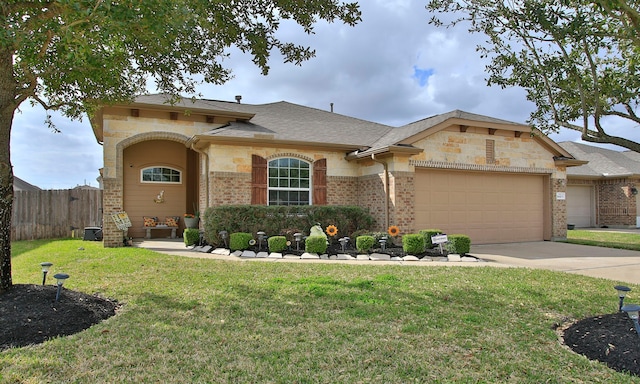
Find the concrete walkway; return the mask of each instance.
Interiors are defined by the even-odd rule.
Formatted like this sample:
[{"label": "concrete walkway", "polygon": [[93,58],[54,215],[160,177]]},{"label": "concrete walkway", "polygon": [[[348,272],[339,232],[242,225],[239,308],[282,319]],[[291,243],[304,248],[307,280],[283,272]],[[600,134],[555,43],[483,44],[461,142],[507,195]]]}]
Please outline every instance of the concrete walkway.
[{"label": "concrete walkway", "polygon": [[181,239],[147,239],[135,241],[134,246],[145,248],[158,252],[186,257],[244,261],[338,263],[357,264],[374,264],[428,266],[432,265],[465,266],[523,267],[530,268],[546,269],[609,279],[616,283],[624,283],[637,284],[640,280],[640,252],[554,242],[534,242],[482,245],[473,245],[470,254],[486,262],[449,262],[359,261],[302,260],[296,259],[249,259],[232,256],[227,256],[193,251],[185,246]]}]

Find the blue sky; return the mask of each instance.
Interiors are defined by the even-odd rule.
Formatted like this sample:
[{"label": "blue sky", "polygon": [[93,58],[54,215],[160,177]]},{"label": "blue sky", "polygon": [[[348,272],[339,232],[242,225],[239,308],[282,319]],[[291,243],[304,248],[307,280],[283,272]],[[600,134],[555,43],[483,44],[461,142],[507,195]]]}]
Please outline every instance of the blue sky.
[{"label": "blue sky", "polygon": [[[423,1],[399,0],[371,0],[361,3],[363,21],[354,28],[335,23],[317,25],[315,35],[307,36],[296,26],[284,21],[279,36],[297,43],[312,45],[317,56],[299,67],[291,64],[282,64],[277,54],[272,57],[270,75],[262,76],[249,57],[234,49],[230,50],[231,57],[223,63],[233,69],[235,77],[225,85],[217,86],[204,84],[197,90],[204,98],[233,101],[236,95],[243,95],[242,103],[257,104],[284,100],[294,103],[328,110],[333,102],[335,112],[380,123],[399,126],[433,115],[457,109],[523,123],[533,108],[522,89],[512,88],[487,87],[484,70],[487,62],[480,59],[475,47],[485,39],[482,35],[469,35],[463,26],[445,29],[429,25],[430,14],[425,10]],[[88,121],[71,121],[57,114],[52,118],[61,133],[52,133],[45,123],[46,112],[24,103],[14,119],[11,142],[11,155],[15,175],[44,189],[64,189],[86,184],[97,186],[98,169],[102,167],[102,148],[96,141]],[[575,131],[550,136],[557,141],[578,140],[579,136]],[[618,134],[629,136],[624,127],[619,127]]]}]

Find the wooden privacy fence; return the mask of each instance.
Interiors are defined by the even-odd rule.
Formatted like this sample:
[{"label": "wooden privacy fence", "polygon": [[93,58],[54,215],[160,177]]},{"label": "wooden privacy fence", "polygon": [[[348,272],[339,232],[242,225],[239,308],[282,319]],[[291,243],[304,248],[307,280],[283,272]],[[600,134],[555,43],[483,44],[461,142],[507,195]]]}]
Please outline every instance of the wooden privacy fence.
[{"label": "wooden privacy fence", "polygon": [[83,237],[85,227],[102,227],[102,190],[76,188],[78,189],[62,190],[14,191],[14,196],[11,235],[12,241],[73,237]]}]

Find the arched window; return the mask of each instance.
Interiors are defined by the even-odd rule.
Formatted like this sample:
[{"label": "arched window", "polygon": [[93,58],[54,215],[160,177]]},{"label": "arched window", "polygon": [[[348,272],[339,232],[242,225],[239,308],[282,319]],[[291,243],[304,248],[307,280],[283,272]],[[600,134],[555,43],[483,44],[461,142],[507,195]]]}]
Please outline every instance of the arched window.
[{"label": "arched window", "polygon": [[179,184],[182,183],[182,172],[176,169],[167,167],[148,167],[141,170],[141,183],[175,183]]},{"label": "arched window", "polygon": [[268,161],[268,205],[311,205],[311,185],[310,164],[306,161],[294,158],[281,158]]}]

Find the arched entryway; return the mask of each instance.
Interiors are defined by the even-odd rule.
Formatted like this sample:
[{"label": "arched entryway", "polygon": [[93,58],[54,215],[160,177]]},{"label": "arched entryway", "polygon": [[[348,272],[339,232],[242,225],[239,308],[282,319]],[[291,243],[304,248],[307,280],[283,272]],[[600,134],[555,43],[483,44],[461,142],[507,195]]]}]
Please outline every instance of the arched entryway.
[{"label": "arched entryway", "polygon": [[[132,224],[127,235],[134,237],[143,237],[147,234],[144,225],[144,218],[157,218],[157,224],[170,224],[173,217],[178,218],[178,236],[182,231],[184,224],[182,217],[186,213],[194,213],[197,208],[198,186],[198,154],[185,147],[184,143],[172,140],[160,139],[151,139],[134,143],[123,149],[122,160],[123,209],[127,212]],[[171,230],[151,230],[152,237],[165,237],[171,235]]]}]

